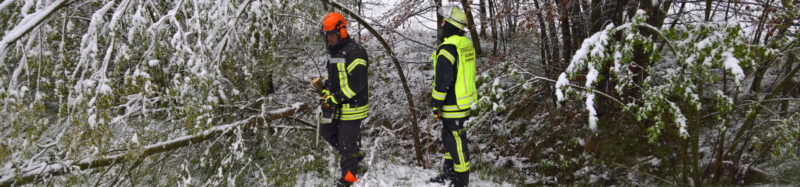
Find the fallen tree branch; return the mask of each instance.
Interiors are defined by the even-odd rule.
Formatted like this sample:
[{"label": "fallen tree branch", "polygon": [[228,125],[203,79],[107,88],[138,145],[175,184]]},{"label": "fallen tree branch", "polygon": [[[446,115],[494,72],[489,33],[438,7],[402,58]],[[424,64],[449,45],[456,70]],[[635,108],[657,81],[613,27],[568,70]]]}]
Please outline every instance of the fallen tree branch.
[{"label": "fallen tree branch", "polygon": [[279,109],[264,113],[264,115],[255,115],[243,120],[228,124],[214,127],[194,135],[181,137],[170,140],[144,146],[139,149],[127,151],[127,152],[107,156],[88,158],[77,161],[66,161],[48,164],[43,163],[39,165],[26,168],[17,173],[12,170],[11,172],[2,172],[2,176],[0,176],[0,187],[4,187],[13,185],[17,186],[32,182],[37,179],[65,174],[74,169],[82,170],[108,166],[128,161],[134,159],[138,159],[159,153],[176,149],[190,145],[194,145],[209,139],[231,133],[234,128],[251,124],[255,119],[264,119],[265,122],[276,119],[288,117],[300,111],[308,109],[310,105],[303,103],[296,103],[289,107]]}]

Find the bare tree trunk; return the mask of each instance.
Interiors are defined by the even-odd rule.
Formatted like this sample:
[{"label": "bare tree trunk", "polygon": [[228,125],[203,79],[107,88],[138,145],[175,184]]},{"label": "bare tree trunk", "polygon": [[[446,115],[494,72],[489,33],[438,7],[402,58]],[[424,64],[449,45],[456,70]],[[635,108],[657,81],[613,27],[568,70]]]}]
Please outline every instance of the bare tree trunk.
[{"label": "bare tree trunk", "polygon": [[564,59],[567,63],[571,60],[573,48],[572,50],[572,35],[570,29],[569,10],[569,6],[563,2],[559,3],[559,0],[555,0],[559,10],[558,12],[561,19],[562,26],[561,27],[562,31],[563,45],[563,51]]},{"label": "bare tree trunk", "polygon": [[[550,57],[554,61],[554,65],[559,68],[566,68],[565,61],[563,57],[560,53],[561,49],[560,45],[560,41],[558,36],[557,27],[555,21],[555,15],[553,10],[555,10],[552,3],[547,2],[545,6],[548,14],[548,24],[547,24],[549,31],[551,37],[550,42],[552,48]],[[555,78],[554,76],[549,78]],[[563,54],[566,55],[568,54]]]},{"label": "bare tree trunk", "polygon": [[497,13],[494,1],[490,0],[488,1],[489,5],[490,16],[492,16],[491,20],[491,24],[493,45],[493,53],[492,51],[493,56],[497,56],[498,42],[497,21],[498,23]]},{"label": "bare tree trunk", "polygon": [[[772,61],[773,60],[763,60],[757,64],[757,68],[752,82],[750,90],[756,94],[761,90],[761,84],[762,80]],[[764,11],[763,11],[761,17],[760,15],[759,21],[756,32],[755,31],[755,36],[752,41],[752,44],[757,44],[761,35],[763,31],[763,25],[767,22],[771,1],[766,2]]]},{"label": "bare tree trunk", "polygon": [[[783,69],[787,71],[786,73],[787,75],[790,73],[789,71],[794,63],[795,59],[795,55],[792,51],[786,55],[788,58],[785,64]],[[795,87],[797,85],[795,81],[791,80],[789,84],[782,89],[783,95],[783,97],[787,98],[790,97],[791,92]],[[789,102],[788,100],[784,100],[781,104],[780,110],[784,117],[788,117],[790,114],[788,111]]]},{"label": "bare tree trunk", "polygon": [[[764,26],[768,20],[767,19],[769,14],[770,6],[772,0],[768,0],[764,6],[764,10],[763,10],[758,23],[756,30],[755,35],[751,43],[753,44],[757,44],[757,43],[760,39],[763,29]],[[707,9],[710,9],[710,3],[708,3],[712,0],[707,0],[708,6],[707,4]]]},{"label": "bare tree trunk", "polygon": [[706,0],[705,15],[705,21],[710,21],[711,17],[711,9],[713,1],[714,0]]},{"label": "bare tree trunk", "polygon": [[[538,0],[534,0],[534,5],[536,9],[536,15],[538,18],[538,23],[539,21],[541,35],[540,39],[543,46],[541,49],[542,62],[541,63],[546,66],[549,65],[549,50],[553,50],[550,47],[549,43],[549,39],[547,31],[547,27],[544,21],[544,18],[542,14],[542,9],[540,9],[539,2]],[[545,75],[543,76],[550,78],[550,72],[551,68],[545,68]]]},{"label": "bare tree trunk", "polygon": [[419,128],[417,124],[417,116],[413,100],[413,96],[408,86],[407,80],[404,73],[399,61],[392,51],[391,47],[379,33],[371,26],[359,15],[355,13],[349,9],[336,2],[329,0],[320,0],[324,2],[328,2],[335,7],[350,15],[358,22],[364,26],[381,44],[388,55],[392,60],[394,64],[400,78],[406,97],[408,103],[411,116],[413,142],[416,155],[416,159],[419,165],[424,167],[425,165],[424,157],[422,155],[421,147],[419,137]]},{"label": "bare tree trunk", "polygon": [[[692,154],[691,163],[692,172],[691,173],[694,184],[694,186],[700,186],[703,182],[701,178],[700,179],[701,173],[699,169],[700,156],[699,147],[699,143],[700,129],[702,125],[702,120],[700,119],[704,116],[703,110],[690,109],[691,113],[690,113],[694,118],[694,123],[688,127],[689,134],[689,138],[691,149]],[[698,86],[698,94],[702,96],[704,92],[705,85],[701,82]],[[694,108],[692,107],[685,107],[688,108]]]},{"label": "bare tree trunk", "polygon": [[[637,74],[633,78],[635,83],[640,85],[644,80],[645,78],[649,76],[648,71],[649,68],[652,63],[649,57],[652,52],[645,52],[643,45],[634,45],[634,52],[632,60],[636,65],[631,67],[631,70]],[[649,16],[647,22],[657,28],[660,28],[665,16],[661,14],[667,12],[661,9],[661,4],[653,4],[652,0],[645,0],[639,2],[639,9],[652,10],[648,12]],[[634,98],[638,97],[640,90],[639,88],[631,88],[626,96]],[[642,30],[641,33],[646,36],[650,36],[654,34],[655,31],[646,30]]]},{"label": "bare tree trunk", "polygon": [[484,0],[478,0],[479,2],[480,10],[479,8],[480,13],[479,18],[481,22],[481,26],[480,37],[484,39],[486,39],[486,32],[487,18],[486,14],[487,14],[486,6]]},{"label": "bare tree trunk", "polygon": [[[552,74],[556,71],[552,68],[553,64],[553,60],[551,55],[551,51],[556,49],[551,48],[551,43],[550,38],[548,34],[546,22],[544,21],[545,17],[542,13],[543,9],[541,9],[538,0],[534,0],[534,5],[536,9],[536,16],[538,17],[538,21],[540,26],[540,33],[541,31],[540,39],[542,44],[541,51],[542,62],[540,63],[544,65],[544,77],[550,78],[556,76]],[[554,93],[553,87],[548,86],[544,88],[546,93]],[[553,105],[558,102],[556,97],[550,97]]]},{"label": "bare tree trunk", "polygon": [[[436,26],[437,30],[437,34],[436,39],[434,43],[434,46],[437,46],[440,41],[438,40],[443,39],[443,28],[439,25],[442,23],[443,19],[443,17],[437,13],[436,12],[437,21]],[[438,11],[439,7],[440,9],[442,5],[442,0],[435,0],[436,10]]]},{"label": "bare tree trunk", "polygon": [[512,38],[512,34],[515,33],[516,29],[516,7],[518,7],[511,3],[513,3],[513,1],[504,1],[504,10],[506,10],[506,16],[504,16],[507,24],[507,28],[504,33],[502,50],[505,54],[506,53],[508,52],[510,47],[509,42]]},{"label": "bare tree trunk", "polygon": [[[363,0],[357,0],[357,10],[359,15],[363,15]],[[357,38],[361,39],[361,33],[360,35],[361,27],[362,27],[359,23],[359,25],[356,35],[357,33]]]},{"label": "bare tree trunk", "polygon": [[602,27],[606,20],[605,17],[601,17],[602,13],[603,4],[603,0],[592,0],[591,19],[592,19],[590,33],[594,33],[599,32],[602,28]]},{"label": "bare tree trunk", "polygon": [[[627,1],[625,4],[627,9],[625,15],[626,15],[625,19],[630,20],[636,13],[640,8],[640,4],[645,4],[640,1]],[[650,1],[646,2],[648,3],[652,2]]]},{"label": "bare tree trunk", "polygon": [[663,24],[669,9],[672,5],[672,0],[668,0],[661,2],[663,3],[655,6],[654,6],[650,16],[649,15],[648,23],[653,26],[660,29],[661,28]]},{"label": "bare tree trunk", "polygon": [[576,49],[580,47],[583,41],[587,36],[587,30],[586,23],[583,17],[581,10],[580,3],[583,1],[575,1],[569,4],[569,10],[570,24],[571,28],[570,28],[572,36],[572,41],[571,46],[574,46]]},{"label": "bare tree trunk", "polygon": [[471,6],[469,0],[461,0],[461,2],[464,8],[464,12],[466,13],[467,19],[467,25],[471,36],[473,40],[473,44],[475,51],[476,49],[477,57],[479,58],[484,56],[482,52],[480,43],[480,39],[476,30],[474,19],[472,13]]}]

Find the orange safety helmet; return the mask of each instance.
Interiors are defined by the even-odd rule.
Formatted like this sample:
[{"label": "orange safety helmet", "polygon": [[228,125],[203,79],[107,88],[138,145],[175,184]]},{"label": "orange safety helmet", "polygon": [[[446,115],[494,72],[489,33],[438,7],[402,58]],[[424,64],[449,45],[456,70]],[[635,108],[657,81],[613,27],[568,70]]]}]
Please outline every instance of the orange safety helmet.
[{"label": "orange safety helmet", "polygon": [[323,37],[327,34],[332,33],[337,33],[340,37],[340,39],[345,39],[348,35],[347,31],[345,27],[347,24],[347,22],[341,14],[336,12],[330,12],[324,17],[322,27],[321,33]]}]

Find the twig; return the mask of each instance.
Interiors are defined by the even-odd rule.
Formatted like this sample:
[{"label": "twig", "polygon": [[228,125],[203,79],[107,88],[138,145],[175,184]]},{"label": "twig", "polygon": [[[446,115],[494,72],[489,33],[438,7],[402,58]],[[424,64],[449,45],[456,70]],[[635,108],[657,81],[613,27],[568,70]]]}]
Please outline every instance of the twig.
[{"label": "twig", "polygon": [[[594,93],[598,94],[607,98],[621,105],[621,106],[625,106],[626,105],[617,99],[605,93],[592,89],[591,92]],[[523,72],[521,73],[528,74],[534,78],[530,78],[533,79],[535,79],[542,80],[554,83],[557,83],[557,81],[544,77],[537,76],[527,72]],[[565,84],[568,86],[575,88],[581,89],[585,91],[589,89],[587,88],[572,84]]]}]

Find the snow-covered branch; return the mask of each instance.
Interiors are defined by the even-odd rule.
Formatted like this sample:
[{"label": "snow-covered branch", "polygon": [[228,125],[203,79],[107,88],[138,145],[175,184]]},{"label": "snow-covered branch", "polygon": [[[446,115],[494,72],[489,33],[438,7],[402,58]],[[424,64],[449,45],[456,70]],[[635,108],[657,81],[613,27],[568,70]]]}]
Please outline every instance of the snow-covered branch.
[{"label": "snow-covered branch", "polygon": [[48,164],[43,163],[41,164],[22,169],[17,174],[14,170],[0,172],[0,187],[25,184],[31,182],[35,179],[40,178],[65,174],[74,169],[82,170],[107,166],[128,161],[134,159],[140,159],[155,154],[176,149],[190,145],[196,144],[212,138],[228,134],[234,129],[241,126],[252,125],[254,120],[261,119],[268,121],[291,116],[300,111],[308,109],[310,105],[303,103],[296,103],[291,106],[266,112],[261,115],[254,115],[243,120],[228,124],[214,127],[194,135],[181,137],[170,140],[147,145],[139,149],[117,154],[95,158],[88,158],[76,161],[66,161]]},{"label": "snow-covered branch", "polygon": [[[60,9],[66,4],[67,0],[60,0],[53,3],[46,8],[30,16],[18,23],[16,27],[5,35],[0,42],[0,61],[4,61],[7,46],[13,43],[29,32],[34,28],[40,24],[54,12]],[[2,4],[6,4],[5,2]]]}]

